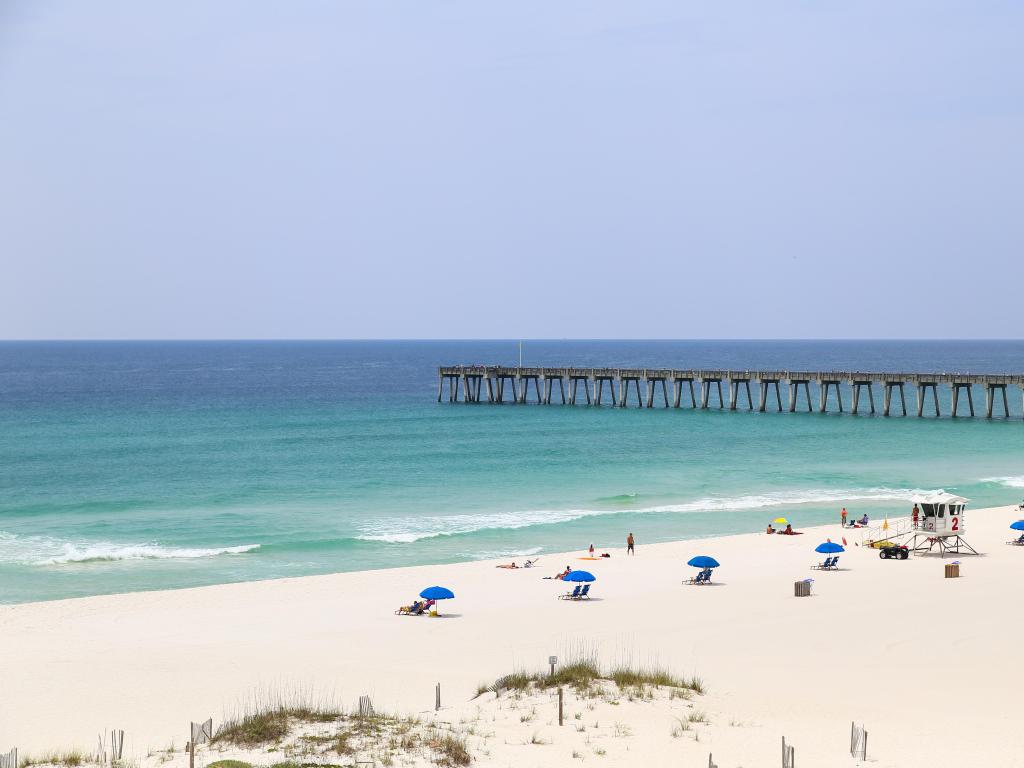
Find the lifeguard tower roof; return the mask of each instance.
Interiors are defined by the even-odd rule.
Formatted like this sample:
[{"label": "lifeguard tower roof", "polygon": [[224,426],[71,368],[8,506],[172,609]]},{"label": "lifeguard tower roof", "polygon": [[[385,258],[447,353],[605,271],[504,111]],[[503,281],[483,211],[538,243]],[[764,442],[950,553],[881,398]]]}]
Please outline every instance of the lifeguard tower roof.
[{"label": "lifeguard tower roof", "polygon": [[939,490],[916,495],[911,500],[916,504],[929,504],[962,505],[967,503],[968,499],[948,493],[944,490]]}]

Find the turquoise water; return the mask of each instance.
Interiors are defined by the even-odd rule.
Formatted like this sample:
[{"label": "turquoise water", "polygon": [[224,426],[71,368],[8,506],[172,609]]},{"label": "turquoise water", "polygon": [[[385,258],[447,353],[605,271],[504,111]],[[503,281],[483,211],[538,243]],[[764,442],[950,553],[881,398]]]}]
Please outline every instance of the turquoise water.
[{"label": "turquoise water", "polygon": [[[640,543],[758,530],[780,513],[802,526],[833,520],[844,503],[852,514],[900,513],[913,490],[944,487],[970,497],[974,507],[1020,500],[1024,492],[1024,431],[1019,390],[1011,391],[1012,420],[888,418],[862,416],[436,403],[436,365],[454,363],[513,363],[518,356],[515,342],[0,343],[0,603],[490,557],[512,557],[586,547],[620,546],[630,530]],[[1019,371],[1024,357],[1022,342],[526,342],[525,364],[760,367]]]}]

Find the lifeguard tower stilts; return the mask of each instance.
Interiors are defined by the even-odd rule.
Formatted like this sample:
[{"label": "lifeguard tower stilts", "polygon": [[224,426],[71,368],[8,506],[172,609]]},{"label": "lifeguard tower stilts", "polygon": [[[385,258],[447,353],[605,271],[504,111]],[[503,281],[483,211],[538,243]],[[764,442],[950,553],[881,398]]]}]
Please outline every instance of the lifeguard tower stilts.
[{"label": "lifeguard tower stilts", "polygon": [[913,499],[915,510],[911,517],[911,537],[907,548],[914,552],[931,552],[937,547],[941,554],[980,554],[963,539],[965,528],[965,512],[968,499],[941,490],[917,496]]}]

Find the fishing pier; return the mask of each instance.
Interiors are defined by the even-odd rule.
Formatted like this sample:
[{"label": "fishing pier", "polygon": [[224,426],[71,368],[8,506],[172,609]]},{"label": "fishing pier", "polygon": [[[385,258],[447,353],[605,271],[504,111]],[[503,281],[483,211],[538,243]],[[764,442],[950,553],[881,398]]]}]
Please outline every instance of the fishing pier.
[{"label": "fishing pier", "polygon": [[1007,389],[1015,386],[1024,403],[1024,374],[982,374],[830,371],[671,369],[471,366],[443,366],[438,369],[438,402],[442,401],[446,385],[450,402],[481,403],[552,404],[626,407],[630,406],[676,408],[775,411],[815,411],[826,413],[832,408],[844,413],[844,390],[849,397],[850,413],[876,413],[876,387],[882,396],[882,416],[891,416],[897,406],[901,415],[908,415],[906,387],[913,387],[918,418],[933,410],[935,417],[942,416],[939,389],[949,396],[949,415],[975,417],[974,388],[984,391],[984,417],[1011,417]]}]

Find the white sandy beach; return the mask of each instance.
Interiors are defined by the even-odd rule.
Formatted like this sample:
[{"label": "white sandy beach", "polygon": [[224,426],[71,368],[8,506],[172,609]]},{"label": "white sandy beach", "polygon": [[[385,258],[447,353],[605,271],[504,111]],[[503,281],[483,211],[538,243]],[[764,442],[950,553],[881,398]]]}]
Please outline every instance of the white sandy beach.
[{"label": "white sandy beach", "polygon": [[[93,745],[102,729],[123,728],[135,754],[186,740],[188,722],[212,716],[216,724],[254,690],[315,690],[349,707],[366,692],[380,711],[432,712],[435,682],[443,686],[443,716],[459,719],[482,702],[470,702],[479,684],[517,669],[542,670],[549,655],[585,646],[612,662],[625,657],[700,676],[709,691],[698,703],[711,722],[694,738],[672,738],[664,701],[622,711],[631,737],[609,740],[606,764],[658,766],[705,765],[710,750],[720,767],[776,765],[783,734],[797,748],[798,765],[852,765],[848,752],[850,721],[864,722],[870,732],[869,763],[880,766],[1015,765],[1024,751],[1018,704],[1024,681],[1018,658],[1022,621],[1018,610],[1024,548],[1007,546],[1015,508],[969,510],[965,537],[985,556],[962,556],[962,579],[944,579],[940,557],[880,561],[877,551],[854,546],[861,532],[844,531],[850,545],[838,572],[811,571],[816,543],[845,535],[837,524],[790,537],[757,534],[644,546],[629,559],[617,548],[609,561],[583,563],[580,554],[542,555],[537,569],[510,571],[482,561],[0,607],[0,750],[16,745],[24,751]],[[493,719],[499,748],[477,758],[477,765],[570,765],[571,728],[560,729],[541,714],[533,728],[541,731],[545,745],[527,745]],[[444,618],[396,617],[392,611],[432,583],[449,586],[458,598],[442,606]],[[543,578],[568,564],[597,574],[590,602],[570,603],[554,599],[566,586]],[[723,563],[711,588],[680,584],[695,571],[683,563],[695,554],[711,554]],[[794,598],[793,581],[811,576],[815,579],[812,598]]]}]

